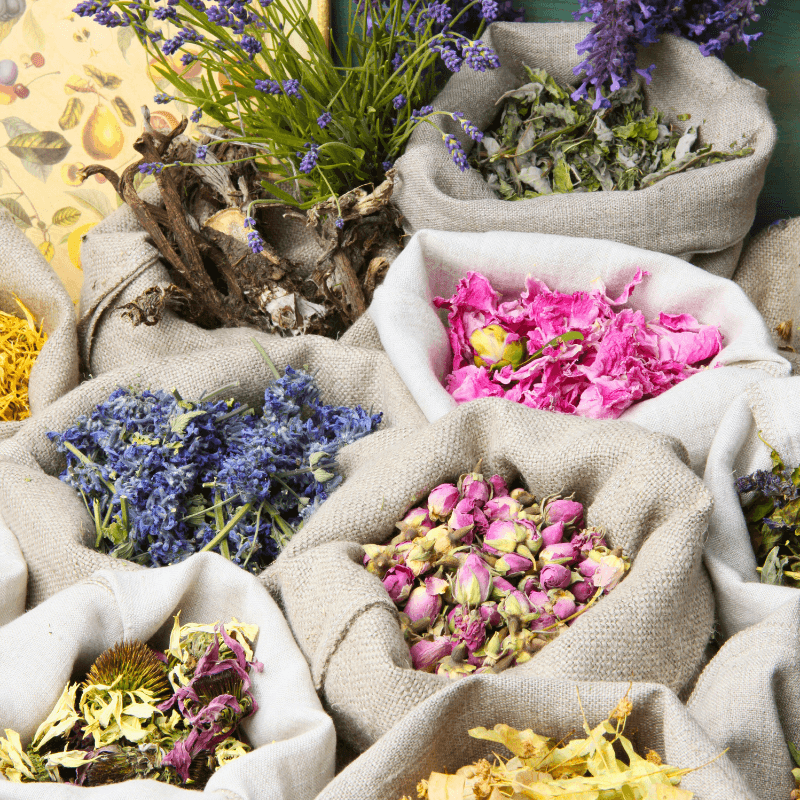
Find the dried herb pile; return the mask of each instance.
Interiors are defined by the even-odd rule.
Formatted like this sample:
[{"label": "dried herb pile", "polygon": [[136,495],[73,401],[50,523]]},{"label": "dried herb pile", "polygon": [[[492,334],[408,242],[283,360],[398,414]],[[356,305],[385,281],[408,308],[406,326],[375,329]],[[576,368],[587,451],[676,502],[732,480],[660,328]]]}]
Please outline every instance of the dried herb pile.
[{"label": "dried herb pile", "polygon": [[609,550],[602,530],[583,526],[583,504],[557,495],[538,500],[521,487],[510,492],[503,478],[497,474],[487,479],[476,469],[453,484],[443,483],[430,492],[425,506],[411,509],[397,526],[401,531],[387,546],[364,545],[366,569],[380,578],[398,609],[414,668],[453,678],[484,672],[497,672],[527,661],[602,596],[613,590],[631,566],[621,550]]},{"label": "dried herb pile", "polygon": [[[651,750],[643,757],[637,753],[632,741],[623,735],[626,720],[634,708],[626,696],[604,721],[591,730],[584,717],[585,738],[558,741],[528,729],[520,731],[504,724],[495,725],[491,730],[481,727],[468,730],[472,738],[504,745],[514,756],[506,760],[496,754],[494,763],[481,759],[450,774],[434,772],[417,786],[417,800],[499,800],[510,797],[549,800],[560,798],[619,800],[641,800],[646,797],[664,800],[690,800],[694,793],[677,788],[682,776],[693,770],[680,769],[664,764],[658,754]],[[406,796],[400,800],[412,800]]]},{"label": "dried herb pile", "polygon": [[749,147],[721,150],[709,144],[696,148],[698,134],[696,127],[688,127],[684,133],[666,125],[659,111],[646,112],[642,81],[638,80],[610,95],[610,107],[594,109],[588,99],[572,99],[573,87],[561,87],[544,69],[531,69],[523,64],[528,80],[526,84],[503,95],[498,102],[503,103],[498,122],[486,132],[470,154],[470,163],[479,170],[497,196],[507,200],[519,200],[557,193],[643,189],[673,174],[749,155],[754,151]]},{"label": "dried herb pile", "polygon": [[0,311],[0,421],[20,421],[30,416],[30,407],[28,395],[28,386],[31,370],[47,338],[41,325],[37,328],[35,320],[31,312],[16,296],[15,301],[24,314],[24,319],[8,313]]},{"label": "dried herb pile", "polygon": [[276,380],[267,386],[261,415],[231,399],[217,399],[232,386],[189,402],[176,393],[120,388],[67,431],[48,434],[68,460],[61,479],[79,491],[96,526],[95,549],[154,568],[182,561],[195,552],[213,550],[253,573],[261,572],[342,479],[335,471],[335,456],[342,447],[374,431],[381,420],[381,414],[372,415],[361,409],[323,404],[313,375],[287,366],[282,377],[271,363]]},{"label": "dried herb pile", "polygon": [[160,654],[141,641],[121,642],[99,655],[82,682],[67,685],[50,715],[41,723],[28,747],[23,747],[18,733],[6,728],[6,738],[0,738],[0,774],[12,782],[57,782],[91,787],[145,778],[201,790],[217,768],[250,751],[238,724],[259,710],[251,691],[251,670],[262,671],[264,666],[254,658],[253,647],[259,627],[237,622],[181,625],[176,615],[168,649]]},{"label": "dried herb pile", "polygon": [[744,513],[761,577],[762,583],[800,588],[800,467],[787,467],[775,449],[770,445],[773,470],[760,470],[736,480],[736,487]]},{"label": "dried herb pile", "polygon": [[604,284],[597,278],[590,291],[580,291],[569,294],[551,290],[540,280],[528,275],[522,295],[504,301],[482,274],[468,271],[450,298],[434,298],[435,307],[447,310],[448,334],[453,355],[452,369],[446,380],[446,389],[459,403],[481,397],[502,397],[536,408],[594,418],[615,418],[635,402],[659,395],[699,371],[722,349],[722,334],[717,326],[700,324],[691,314],[662,314],[648,322],[640,310],[613,308],[627,302],[635,288],[650,273],[638,269],[617,299],[608,298]]}]

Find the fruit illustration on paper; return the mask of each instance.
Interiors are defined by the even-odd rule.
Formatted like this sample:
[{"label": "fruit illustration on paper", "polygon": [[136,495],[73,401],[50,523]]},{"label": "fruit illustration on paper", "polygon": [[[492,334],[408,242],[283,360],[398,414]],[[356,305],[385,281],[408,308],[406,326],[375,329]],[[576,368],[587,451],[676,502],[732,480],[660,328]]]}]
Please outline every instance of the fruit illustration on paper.
[{"label": "fruit illustration on paper", "polygon": [[7,86],[0,84],[0,105],[7,105],[17,100],[17,96],[12,86]]},{"label": "fruit illustration on paper", "polygon": [[80,255],[80,250],[82,237],[98,223],[92,222],[80,226],[70,233],[67,242],[67,248],[70,259],[77,268],[82,269]]},{"label": "fruit illustration on paper", "polygon": [[157,131],[161,133],[168,134],[177,126],[178,122],[177,118],[169,112],[161,110],[159,111],[151,112],[150,121],[151,126]]},{"label": "fruit illustration on paper", "polygon": [[40,52],[36,52],[31,55],[31,62],[35,68],[40,68],[44,65],[45,61],[44,57]]},{"label": "fruit illustration on paper", "polygon": [[94,159],[101,160],[106,160],[114,158],[121,152],[124,142],[124,135],[115,115],[105,106],[100,104],[92,112],[83,128],[82,141],[85,152]]},{"label": "fruit illustration on paper", "polygon": [[17,65],[13,60],[8,59],[0,60],[0,84],[8,86],[13,85],[15,82],[19,73]]}]

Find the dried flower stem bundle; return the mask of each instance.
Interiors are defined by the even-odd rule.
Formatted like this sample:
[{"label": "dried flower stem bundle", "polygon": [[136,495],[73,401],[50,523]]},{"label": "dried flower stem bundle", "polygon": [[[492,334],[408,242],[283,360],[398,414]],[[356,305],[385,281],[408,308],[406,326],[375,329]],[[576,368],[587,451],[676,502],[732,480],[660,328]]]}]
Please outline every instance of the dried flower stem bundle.
[{"label": "dried flower stem bundle", "polygon": [[[491,730],[480,727],[469,731],[470,737],[503,744],[514,756],[506,761],[496,754],[493,765],[486,758],[459,769],[453,775],[435,772],[417,785],[418,800],[500,800],[511,797],[535,800],[554,800],[560,798],[619,800],[642,800],[647,797],[662,800],[691,800],[694,793],[677,788],[682,776],[694,770],[677,768],[664,764],[658,754],[651,750],[643,757],[638,754],[632,742],[623,735],[626,720],[634,708],[626,696],[603,722],[591,730],[584,716],[585,737],[560,742],[527,729],[520,731],[500,723]],[[624,758],[616,756],[619,749],[623,750]]]},{"label": "dried flower stem bundle", "polygon": [[50,715],[38,728],[31,743],[24,749],[18,734],[9,729],[0,741],[0,774],[12,782],[58,782],[92,787],[129,780],[148,778],[200,790],[217,768],[251,750],[239,731],[239,723],[259,710],[251,691],[250,670],[263,671],[263,665],[254,659],[253,646],[258,633],[257,626],[237,622],[181,625],[177,613],[167,651],[162,655],[140,641],[120,642],[97,657],[83,682],[67,685]]},{"label": "dried flower stem bundle", "polygon": [[28,386],[31,370],[47,338],[42,325],[37,329],[32,312],[15,296],[15,301],[25,315],[24,319],[8,313],[0,311],[0,421],[17,421],[30,417],[30,407],[28,395]]}]

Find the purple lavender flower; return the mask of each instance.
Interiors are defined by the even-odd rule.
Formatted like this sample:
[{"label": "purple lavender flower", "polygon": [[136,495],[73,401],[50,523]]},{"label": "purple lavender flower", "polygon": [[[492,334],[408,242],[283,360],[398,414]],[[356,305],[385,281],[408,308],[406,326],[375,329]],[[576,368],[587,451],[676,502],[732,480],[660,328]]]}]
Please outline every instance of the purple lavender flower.
[{"label": "purple lavender flower", "polygon": [[338,217],[334,222],[335,227],[340,230],[344,227],[344,219],[340,217]]},{"label": "purple lavender flower", "polygon": [[319,146],[313,143],[307,143],[305,145],[308,149],[305,154],[303,154],[299,166],[299,170],[304,173],[309,173],[316,167],[319,156]]},{"label": "purple lavender flower", "polygon": [[442,41],[438,36],[428,42],[429,49],[439,54],[446,68],[452,72],[459,72],[463,61],[461,57],[450,44]]},{"label": "purple lavender flower", "polygon": [[255,80],[255,88],[259,91],[276,96],[281,94],[281,89],[280,85],[277,81],[270,79],[264,80]]},{"label": "purple lavender flower", "polygon": [[190,120],[194,123],[198,123],[202,116],[202,109],[197,107],[190,115]]},{"label": "purple lavender flower", "polygon": [[162,6],[157,8],[153,11],[153,15],[156,19],[164,21],[168,19],[178,23],[179,19],[178,20],[177,10],[172,6]]},{"label": "purple lavender flower", "polygon": [[163,171],[164,163],[154,162],[152,163],[143,163],[138,166],[139,172],[144,175],[159,174]]},{"label": "purple lavender flower", "polygon": [[247,241],[248,245],[254,254],[258,254],[264,250],[264,242],[263,240],[257,231],[250,231],[247,235]]},{"label": "purple lavender flower", "polygon": [[255,229],[257,224],[256,220],[251,216],[247,216],[242,224],[245,229]]},{"label": "purple lavender flower", "polygon": [[300,83],[298,79],[286,79],[282,84],[285,94],[290,97],[300,98]]},{"label": "purple lavender flower", "polygon": [[332,114],[328,111],[324,111],[317,119],[317,123],[320,128],[324,129],[332,120]]},{"label": "purple lavender flower", "polygon": [[447,133],[441,135],[445,143],[452,159],[462,172],[468,170],[467,156],[461,144],[452,134]]},{"label": "purple lavender flower", "polygon": [[199,145],[196,149],[195,156],[196,161],[204,161],[207,155],[208,147],[207,145]]},{"label": "purple lavender flower", "polygon": [[434,111],[433,105],[428,105],[412,111],[411,116],[412,121],[417,121],[421,119]]},{"label": "purple lavender flower", "polygon": [[407,100],[405,96],[401,93],[394,97],[392,103],[394,108],[398,110],[404,108],[407,104]]},{"label": "purple lavender flower", "polygon": [[239,43],[241,47],[248,55],[251,62],[259,52],[260,53],[262,49],[262,44],[252,36],[247,34],[243,35]]},{"label": "purple lavender flower", "polygon": [[392,168],[393,164],[394,163],[390,160],[386,160],[381,163],[381,168],[385,171],[387,171]]},{"label": "purple lavender flower", "polygon": [[176,99],[175,97],[167,94],[163,92],[159,92],[153,97],[155,104],[166,104]]},{"label": "purple lavender flower", "polygon": [[470,121],[464,118],[463,112],[454,112],[452,116],[459,124],[466,134],[474,141],[478,142],[482,141],[484,134]]},{"label": "purple lavender flower", "polygon": [[480,41],[470,42],[462,42],[461,48],[465,63],[471,69],[475,71],[483,72],[489,69],[494,69],[500,67],[500,61],[495,51]]},{"label": "purple lavender flower", "polygon": [[487,22],[491,22],[498,18],[500,12],[498,4],[496,0],[481,0],[481,15]]}]

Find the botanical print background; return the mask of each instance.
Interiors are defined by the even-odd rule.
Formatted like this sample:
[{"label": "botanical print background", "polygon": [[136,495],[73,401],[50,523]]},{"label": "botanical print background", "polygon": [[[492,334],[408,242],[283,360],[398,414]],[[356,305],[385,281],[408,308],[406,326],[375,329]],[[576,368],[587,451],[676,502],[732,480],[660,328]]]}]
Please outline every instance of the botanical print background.
[{"label": "botanical print background", "polygon": [[[167,131],[195,109],[177,101],[157,106],[152,99],[157,90],[171,91],[163,79],[154,87],[146,54],[129,28],[106,29],[71,12],[78,0],[0,0],[0,201],[52,265],[75,300],[81,288],[80,237],[120,205],[111,184],[98,174],[81,184],[75,174],[84,166],[98,162],[119,173],[140,156],[132,149],[142,125],[141,105],[149,106],[153,126]],[[195,65],[184,74],[191,79],[199,68]]]}]

